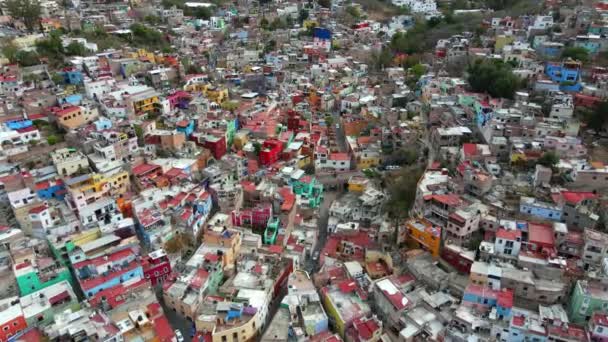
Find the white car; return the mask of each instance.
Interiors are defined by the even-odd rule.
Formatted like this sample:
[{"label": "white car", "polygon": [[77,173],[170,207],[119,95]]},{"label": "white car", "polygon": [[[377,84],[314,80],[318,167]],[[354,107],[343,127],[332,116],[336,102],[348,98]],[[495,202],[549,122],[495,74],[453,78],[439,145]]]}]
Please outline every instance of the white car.
[{"label": "white car", "polygon": [[184,338],[181,332],[181,331],[176,329],[174,332],[175,333],[176,341],[179,342],[184,342]]}]

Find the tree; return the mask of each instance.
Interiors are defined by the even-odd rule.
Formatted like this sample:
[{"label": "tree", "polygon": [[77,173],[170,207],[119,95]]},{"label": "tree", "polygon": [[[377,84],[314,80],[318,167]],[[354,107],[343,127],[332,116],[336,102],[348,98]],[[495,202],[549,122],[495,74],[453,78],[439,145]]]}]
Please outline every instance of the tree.
[{"label": "tree", "polygon": [[268,41],[267,41],[264,47],[264,52],[267,53],[268,53],[275,50],[276,48],[276,41],[272,39]]},{"label": "tree", "polygon": [[302,8],[299,13],[298,20],[301,25],[305,20],[307,20],[309,17],[309,13],[307,9]]},{"label": "tree", "polygon": [[608,123],[608,101],[605,101],[598,104],[593,110],[585,112],[583,115],[582,120],[586,123],[588,128],[595,130],[597,132],[603,131]]},{"label": "tree", "polygon": [[231,101],[226,101],[221,104],[221,108],[228,111],[233,112],[238,108],[240,104],[239,102],[234,100],[229,100]]},{"label": "tree", "polygon": [[545,152],[539,159],[538,157],[537,163],[546,167],[553,168],[559,163],[560,158],[553,152]]},{"label": "tree", "polygon": [[520,79],[512,72],[511,66],[498,60],[478,60],[468,67],[468,81],[471,88],[477,92],[488,92],[491,96],[512,99],[516,90],[520,87],[521,83]]},{"label": "tree", "polygon": [[423,169],[416,167],[403,168],[399,175],[385,180],[387,183],[390,197],[387,203],[387,212],[391,218],[395,220],[398,224],[401,219],[409,216],[409,212],[412,208],[416,197],[417,182],[423,173]]},{"label": "tree", "polygon": [[39,60],[37,53],[33,51],[28,51],[22,50],[16,53],[16,60],[19,65],[23,67],[37,65],[40,63]]},{"label": "tree", "polygon": [[257,156],[259,156],[260,152],[261,152],[262,146],[259,142],[257,142],[257,141],[253,143],[254,150],[254,154]]},{"label": "tree", "polygon": [[325,8],[331,8],[332,1],[330,0],[317,0],[318,5]]},{"label": "tree", "polygon": [[46,39],[40,40],[36,42],[36,50],[40,56],[43,56],[55,61],[61,60],[64,53],[63,45],[61,39],[61,33],[58,31],[52,31]]},{"label": "tree", "polygon": [[393,54],[391,50],[387,48],[383,48],[380,52],[375,52],[371,55],[373,67],[377,69],[377,70],[381,70],[386,67],[390,67],[393,61]]},{"label": "tree", "polygon": [[418,63],[410,68],[411,75],[412,74],[415,78],[417,82],[423,74],[424,75],[426,71],[426,69],[423,64]]},{"label": "tree", "polygon": [[346,12],[351,16],[356,19],[359,19],[361,16],[361,14],[358,8],[354,6],[349,6],[346,8]]},{"label": "tree", "polygon": [[262,19],[260,21],[260,27],[265,30],[267,30],[269,26],[269,24],[268,20],[264,17],[262,17]]},{"label": "tree", "polygon": [[69,56],[84,56],[87,54],[87,50],[85,46],[81,43],[76,41],[72,41],[65,49],[65,54]]},{"label": "tree", "polygon": [[59,138],[58,137],[54,135],[51,135],[47,137],[47,141],[49,145],[54,145],[58,143],[59,142]]},{"label": "tree", "polygon": [[8,59],[12,63],[18,62],[17,61],[17,55],[19,51],[18,47],[14,44],[12,40],[8,40],[10,41],[3,42],[2,45],[1,51],[3,56]]},{"label": "tree", "polygon": [[39,24],[41,12],[41,8],[39,0],[7,0],[5,3],[6,7],[11,14],[12,17],[21,20],[29,31],[33,31]]},{"label": "tree", "polygon": [[585,48],[581,47],[567,47],[569,48],[565,48],[561,55],[562,59],[571,58],[571,59],[583,62],[587,62],[589,59],[589,54],[587,50]]}]

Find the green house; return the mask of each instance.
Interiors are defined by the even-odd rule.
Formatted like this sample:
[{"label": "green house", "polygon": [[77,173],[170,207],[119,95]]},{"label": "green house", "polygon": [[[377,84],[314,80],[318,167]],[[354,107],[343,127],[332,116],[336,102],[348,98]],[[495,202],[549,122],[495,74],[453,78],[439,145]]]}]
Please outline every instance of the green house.
[{"label": "green house", "polygon": [[265,244],[274,244],[276,241],[280,224],[280,221],[278,217],[271,217],[268,222],[266,229],[264,233],[263,239]]},{"label": "green house", "polygon": [[594,282],[583,280],[578,280],[574,288],[570,300],[569,311],[569,315],[571,323],[581,324],[585,323],[590,319],[594,312],[598,312],[608,313],[608,286],[602,284],[598,282]]},{"label": "green house", "polygon": [[66,281],[62,281],[43,289],[21,297],[20,301],[28,327],[36,326],[37,327],[42,327],[54,322],[54,316],[69,308],[73,311],[78,311],[80,307],[77,297],[73,291],[71,285]]},{"label": "green house", "polygon": [[296,179],[292,179],[292,189],[295,194],[301,196],[307,206],[311,208],[316,208],[320,206],[323,200],[323,193],[324,189],[323,185],[317,181],[315,177],[308,175],[304,175]]},{"label": "green house", "polygon": [[36,265],[32,265],[31,263],[22,263],[14,266],[14,272],[21,296],[24,296],[43,289],[66,280],[71,284],[73,284],[71,273],[68,268],[50,258],[40,258],[36,261]]}]

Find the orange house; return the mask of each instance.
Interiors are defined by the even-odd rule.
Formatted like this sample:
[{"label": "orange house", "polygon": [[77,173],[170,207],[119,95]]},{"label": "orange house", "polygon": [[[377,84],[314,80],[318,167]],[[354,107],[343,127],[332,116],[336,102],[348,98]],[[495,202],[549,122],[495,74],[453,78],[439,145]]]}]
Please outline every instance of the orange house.
[{"label": "orange house", "polygon": [[429,252],[435,257],[438,257],[440,253],[441,241],[441,227],[438,226],[425,219],[410,218],[405,223],[405,228],[402,232],[405,236],[405,241],[410,248],[420,248]]}]

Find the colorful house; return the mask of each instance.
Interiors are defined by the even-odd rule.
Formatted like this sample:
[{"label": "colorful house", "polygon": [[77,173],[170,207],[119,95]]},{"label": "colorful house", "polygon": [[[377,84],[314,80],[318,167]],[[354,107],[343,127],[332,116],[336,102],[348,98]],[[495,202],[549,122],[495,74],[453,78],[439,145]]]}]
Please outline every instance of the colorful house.
[{"label": "colorful house", "polygon": [[161,249],[149,253],[146,257],[143,258],[142,263],[143,272],[145,278],[150,280],[152,286],[163,283],[169,276],[171,272],[171,265],[169,260],[165,252]]},{"label": "colorful house", "polygon": [[63,201],[66,191],[64,183],[60,178],[56,180],[49,180],[40,182],[35,184],[36,193],[39,198],[43,200],[47,200],[53,198]]},{"label": "colorful house", "polygon": [[21,305],[19,303],[19,297],[11,297],[0,300],[0,341],[9,341],[9,338],[13,337],[28,328]]},{"label": "colorful house", "polygon": [[88,298],[103,290],[132,279],[144,278],[143,269],[135,252],[129,249],[120,250],[107,255],[103,255],[90,259],[75,263],[73,267],[84,295]]},{"label": "colorful house", "polygon": [[182,120],[176,123],[176,130],[179,132],[184,133],[188,138],[193,133],[195,128],[194,121],[195,120]]},{"label": "colorful house", "polygon": [[495,308],[499,318],[503,319],[511,317],[511,310],[513,306],[514,294],[512,290],[508,289],[495,290],[489,287],[472,284],[470,284],[465,288],[462,301],[464,305],[477,308],[477,309],[488,312],[493,308]]},{"label": "colorful house", "polygon": [[293,179],[291,184],[293,192],[297,195],[306,203],[308,207],[312,208],[316,208],[320,206],[323,200],[323,194],[324,188],[322,183],[318,182],[314,176],[304,175],[297,179]]},{"label": "colorful house", "polygon": [[577,92],[581,90],[582,86],[580,82],[582,63],[577,61],[568,60],[561,63],[547,63],[545,70],[545,74],[554,82],[559,83],[561,91],[568,91]]},{"label": "colorful house", "polygon": [[279,160],[281,154],[283,150],[283,142],[275,139],[269,139],[264,142],[259,153],[259,160],[262,165],[267,166],[272,164]]},{"label": "colorful house", "polygon": [[64,83],[72,85],[75,85],[82,84],[84,80],[84,77],[83,72],[74,68],[66,68],[61,72],[60,73],[64,79]]},{"label": "colorful house", "polygon": [[420,248],[430,252],[434,257],[438,257],[440,253],[441,239],[441,227],[436,225],[425,219],[410,218],[405,223],[405,228],[403,232],[405,235],[405,240],[410,248]]},{"label": "colorful house", "polygon": [[608,313],[608,292],[605,286],[598,282],[583,280],[578,280],[573,289],[570,299],[568,315],[572,323],[582,324],[590,320],[594,313]]},{"label": "colorful house", "polygon": [[61,264],[57,265],[52,258],[38,258],[35,263],[29,262],[23,262],[13,266],[15,276],[21,296],[24,296],[43,289],[63,281],[67,281],[72,283],[72,278],[69,269]]},{"label": "colorful house", "polygon": [[274,217],[270,219],[269,218],[264,234],[264,243],[267,244],[274,244],[276,241],[280,225],[280,221],[278,217]]}]

